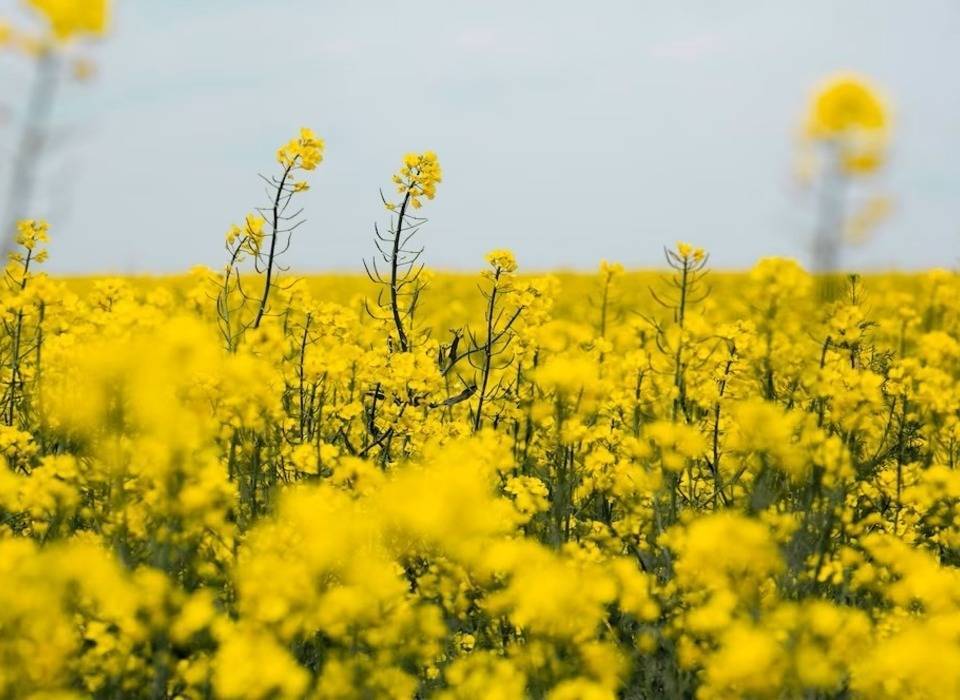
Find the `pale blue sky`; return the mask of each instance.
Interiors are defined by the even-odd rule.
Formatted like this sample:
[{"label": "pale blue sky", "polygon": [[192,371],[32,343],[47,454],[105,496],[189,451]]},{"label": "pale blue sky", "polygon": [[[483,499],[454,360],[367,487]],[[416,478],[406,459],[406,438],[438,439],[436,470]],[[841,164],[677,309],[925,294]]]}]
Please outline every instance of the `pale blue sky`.
[{"label": "pale blue sky", "polygon": [[[57,117],[65,139],[46,163],[37,210],[54,225],[51,269],[64,272],[182,271],[195,263],[220,265],[225,228],[263,200],[257,172],[273,172],[275,148],[305,124],[327,139],[327,159],[311,178],[313,190],[304,197],[309,222],[299,231],[288,260],[300,270],[360,269],[360,259],[370,254],[373,221],[384,218],[378,195],[406,150],[436,149],[446,172],[422,235],[430,265],[474,269],[489,248],[510,247],[525,268],[594,267],[601,257],[641,267],[660,263],[660,247],[681,238],[708,247],[720,267],[746,267],[765,254],[806,258],[811,202],[792,182],[793,135],[812,84],[833,71],[849,68],[871,76],[896,103],[896,131],[890,168],[869,186],[895,197],[896,211],[869,245],[846,252],[845,263],[862,268],[954,266],[960,253],[960,93],[954,73],[960,62],[960,5],[954,0],[706,0],[694,1],[428,0],[340,2],[292,0],[119,0],[112,37],[89,52],[101,66],[97,82],[62,92]],[[0,144],[6,153],[16,132],[17,101],[29,76],[25,62],[0,59],[0,98],[8,118],[0,124]],[[17,13],[18,0],[0,0],[0,15]]]}]

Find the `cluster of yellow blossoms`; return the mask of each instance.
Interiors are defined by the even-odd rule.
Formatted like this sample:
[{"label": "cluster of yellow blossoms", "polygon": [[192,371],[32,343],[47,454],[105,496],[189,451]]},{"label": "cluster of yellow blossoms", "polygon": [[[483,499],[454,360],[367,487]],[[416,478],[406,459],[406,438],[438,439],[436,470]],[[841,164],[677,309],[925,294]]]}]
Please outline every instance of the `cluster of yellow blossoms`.
[{"label": "cluster of yellow blossoms", "polygon": [[437,184],[442,181],[442,171],[436,153],[429,150],[421,154],[409,153],[404,156],[402,167],[398,173],[394,175],[393,180],[398,193],[404,195],[414,209],[422,208],[422,197],[431,200],[435,197]]},{"label": "cluster of yellow blossoms", "polygon": [[297,168],[306,171],[312,171],[322,162],[325,146],[325,142],[321,139],[309,128],[302,128],[299,135],[277,151],[277,161],[285,168]]},{"label": "cluster of yellow blossoms", "polygon": [[[832,302],[817,297],[813,278],[791,260],[763,259],[748,273],[714,275],[707,290],[705,251],[683,243],[667,251],[672,279],[603,263],[599,275],[525,276],[510,251],[492,251],[483,274],[425,276],[401,319],[406,345],[393,342],[396,318],[366,313],[376,286],[361,277],[310,277],[278,284],[257,319],[223,336],[211,292],[211,269],[172,279],[56,280],[35,272],[47,226],[25,221],[3,282],[0,322],[0,697],[359,698],[871,697],[958,697],[960,677],[960,278],[950,272],[853,278]],[[434,154],[406,158],[398,179],[409,197],[431,197],[441,174]],[[316,166],[323,143],[307,132],[280,151],[280,165]],[[251,239],[249,255],[259,252],[264,220],[253,217],[231,233],[228,251]]]},{"label": "cluster of yellow blossoms", "polygon": [[851,174],[872,172],[881,164],[885,155],[890,127],[889,109],[880,95],[879,91],[864,78],[854,74],[838,74],[823,82],[813,96],[806,124],[806,134],[810,139],[827,143],[837,151],[840,167]]},{"label": "cluster of yellow blossoms", "polygon": [[62,41],[84,34],[95,36],[103,35],[106,31],[109,20],[109,5],[107,0],[28,0],[29,4],[47,19],[56,38]]},{"label": "cluster of yellow blossoms", "polygon": [[31,55],[44,54],[55,47],[63,47],[77,39],[101,37],[107,33],[110,21],[110,5],[108,0],[26,0],[25,4],[37,13],[45,25],[42,35],[20,30],[0,16],[0,48],[11,47]]}]

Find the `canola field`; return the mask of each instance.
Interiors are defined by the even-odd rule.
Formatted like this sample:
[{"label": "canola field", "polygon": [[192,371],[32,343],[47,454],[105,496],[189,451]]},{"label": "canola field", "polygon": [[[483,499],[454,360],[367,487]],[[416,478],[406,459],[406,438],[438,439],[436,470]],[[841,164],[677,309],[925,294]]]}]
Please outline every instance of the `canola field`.
[{"label": "canola field", "polygon": [[278,153],[270,203],[227,232],[224,267],[173,278],[55,279],[41,272],[57,236],[41,221],[24,221],[6,271],[0,316],[0,692],[3,698],[610,698],[947,698],[960,696],[960,395],[960,277],[944,269],[911,275],[812,276],[790,259],[761,259],[750,271],[712,273],[706,252],[686,242],[668,246],[663,271],[631,272],[607,262],[594,274],[525,275],[509,250],[493,250],[475,275],[432,273],[415,237],[443,174],[434,153],[405,156],[364,276],[299,277],[286,269],[296,256],[296,199],[322,158],[323,142],[306,129]]}]

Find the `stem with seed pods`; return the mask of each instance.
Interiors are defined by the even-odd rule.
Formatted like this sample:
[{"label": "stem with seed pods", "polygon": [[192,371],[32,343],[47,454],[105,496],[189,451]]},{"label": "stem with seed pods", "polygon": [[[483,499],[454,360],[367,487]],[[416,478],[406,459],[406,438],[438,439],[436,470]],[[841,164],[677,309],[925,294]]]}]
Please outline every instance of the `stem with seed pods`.
[{"label": "stem with seed pods", "polygon": [[280,202],[285,190],[286,181],[296,162],[295,158],[290,164],[285,167],[283,175],[277,187],[272,209],[272,228],[270,248],[266,267],[264,289],[255,320],[253,326],[254,330],[258,328],[266,311],[267,303],[272,285],[272,279],[276,254],[276,246],[280,217]]},{"label": "stem with seed pods", "polygon": [[[17,400],[17,390],[22,385],[21,372],[21,349],[24,315],[22,303],[18,310],[13,342],[11,365],[11,375],[9,387],[8,403],[5,417],[6,425],[12,426],[14,421],[15,407]],[[18,286],[20,293],[25,290],[29,277],[29,270],[33,252],[32,248],[28,248],[24,263],[23,274]]]},{"label": "stem with seed pods", "polygon": [[492,360],[492,348],[494,337],[494,313],[499,281],[502,269],[498,266],[494,273],[492,290],[488,302],[486,317],[486,341],[484,345],[484,358],[477,410],[474,419],[474,432],[478,431],[482,423],[482,411],[489,380]]},{"label": "stem with seed pods", "polygon": [[410,191],[408,190],[399,209],[397,226],[394,235],[391,262],[390,290],[392,315],[397,331],[401,351],[406,352],[409,348],[408,340],[404,330],[398,302],[398,262],[400,250],[400,242],[406,210],[410,199]]}]

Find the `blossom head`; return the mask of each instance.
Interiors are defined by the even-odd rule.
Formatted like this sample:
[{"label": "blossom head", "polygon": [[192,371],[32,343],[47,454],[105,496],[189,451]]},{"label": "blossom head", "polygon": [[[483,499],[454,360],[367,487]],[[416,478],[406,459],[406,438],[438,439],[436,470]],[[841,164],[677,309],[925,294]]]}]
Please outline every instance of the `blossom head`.
[{"label": "blossom head", "polygon": [[807,124],[808,133],[812,136],[821,138],[858,130],[876,131],[887,129],[889,120],[887,108],[875,88],[864,78],[851,74],[840,74],[827,79],[815,93],[811,101]]},{"label": "blossom head", "polygon": [[241,235],[242,233],[242,229],[234,223],[229,228],[225,237],[227,246],[232,246]]},{"label": "blossom head", "polygon": [[266,223],[265,219],[259,214],[250,213],[246,215],[243,226],[232,225],[226,235],[226,242],[228,247],[232,246],[238,241],[243,248],[248,252],[255,254],[260,248],[264,237],[264,227]]},{"label": "blossom head", "polygon": [[17,235],[16,240],[18,245],[28,250],[33,250],[40,243],[48,242],[48,233],[49,227],[48,223],[44,221],[28,220],[21,220],[17,226]]},{"label": "blossom head", "polygon": [[681,259],[698,263],[704,260],[705,253],[704,248],[696,247],[686,242],[678,241],[676,245],[676,254]]},{"label": "blossom head", "polygon": [[866,78],[853,74],[839,74],[828,79],[816,90],[811,100],[806,121],[805,133],[810,140],[837,143],[841,167],[848,173],[867,173],[876,170],[883,162],[890,125],[889,109],[877,89]]},{"label": "blossom head", "polygon": [[498,249],[490,252],[486,255],[486,261],[496,270],[502,273],[510,274],[516,271],[518,267],[514,254],[510,251],[505,249]]},{"label": "blossom head", "polygon": [[60,41],[67,41],[79,35],[103,36],[106,32],[109,20],[109,0],[28,0],[29,4],[46,18],[56,39]]},{"label": "blossom head", "polygon": [[313,171],[323,159],[325,146],[325,142],[320,138],[309,128],[301,128],[299,135],[278,150],[277,157],[279,163],[286,168],[292,169],[297,168],[307,171]]},{"label": "blossom head", "polygon": [[610,280],[622,276],[624,272],[624,268],[622,264],[615,262],[610,262],[606,260],[601,260],[599,267],[600,276],[605,279]]},{"label": "blossom head", "polygon": [[421,199],[425,197],[432,200],[435,196],[437,184],[442,181],[442,171],[436,154],[432,151],[427,151],[420,154],[414,153],[409,153],[404,156],[402,168],[392,177],[399,193],[409,197],[409,202],[413,208],[419,208],[423,205]]}]

